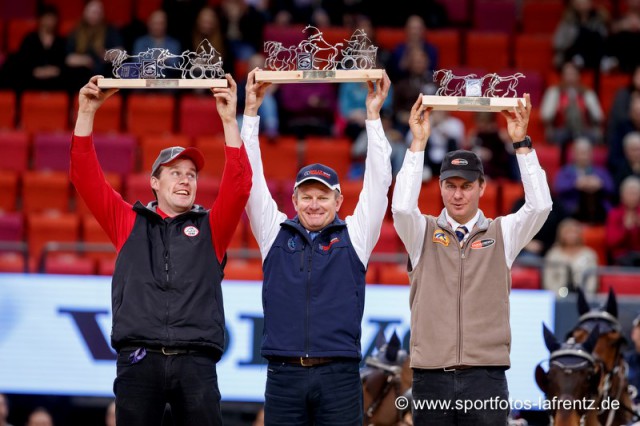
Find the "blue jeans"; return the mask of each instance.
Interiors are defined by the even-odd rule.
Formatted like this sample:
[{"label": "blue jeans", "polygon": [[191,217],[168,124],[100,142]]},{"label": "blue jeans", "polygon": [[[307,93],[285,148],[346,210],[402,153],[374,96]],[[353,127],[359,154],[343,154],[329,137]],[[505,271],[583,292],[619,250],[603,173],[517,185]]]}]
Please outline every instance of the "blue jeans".
[{"label": "blue jeans", "polygon": [[329,426],[346,425],[359,426],[363,425],[363,397],[359,371],[359,364],[357,360],[351,361],[339,361],[312,367],[306,367],[282,363],[270,362],[268,366],[265,400],[265,425],[296,426],[300,425]]},{"label": "blue jeans", "polygon": [[222,424],[220,405],[220,395],[217,382],[216,363],[214,359],[204,354],[184,354],[167,356],[160,353],[150,352],[139,362],[131,364],[129,360],[130,350],[121,350],[117,357],[117,376],[114,383],[114,392],[116,396],[116,421],[118,425],[136,426],[161,425],[166,403],[170,404],[174,425],[217,426]]},{"label": "blue jeans", "polygon": [[[474,367],[466,369],[453,371],[414,369],[413,374],[413,421],[416,426],[428,425],[449,426],[459,425],[480,426],[491,426],[506,425],[509,412],[508,397],[509,393],[504,368],[498,367]],[[421,408],[419,404],[440,404],[441,405]]]}]

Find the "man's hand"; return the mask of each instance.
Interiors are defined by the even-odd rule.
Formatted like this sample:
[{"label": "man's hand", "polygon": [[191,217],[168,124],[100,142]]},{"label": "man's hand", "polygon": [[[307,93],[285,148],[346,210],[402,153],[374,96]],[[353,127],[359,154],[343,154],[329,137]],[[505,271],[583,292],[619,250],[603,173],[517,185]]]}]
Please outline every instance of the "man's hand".
[{"label": "man's hand", "polygon": [[[532,107],[529,93],[524,93],[525,105],[523,105],[521,101],[518,101],[518,105],[511,111],[501,111],[502,115],[507,119],[507,130],[512,142],[518,142],[524,140],[527,134],[527,128]],[[527,148],[519,148],[523,150]]]},{"label": "man's hand", "polygon": [[251,116],[257,116],[258,110],[262,103],[267,90],[272,83],[268,82],[255,82],[255,73],[261,69],[257,67],[248,74],[246,86],[245,107],[244,115]]},{"label": "man's hand", "polygon": [[94,114],[104,102],[107,99],[119,90],[118,88],[113,88],[105,90],[100,89],[97,85],[98,79],[103,78],[100,74],[92,77],[87,84],[80,89],[79,96],[79,108],[78,110],[79,114]]},{"label": "man's hand", "polygon": [[420,94],[412,107],[408,123],[412,134],[412,141],[409,149],[413,152],[419,152],[425,150],[430,133],[430,126],[429,117],[431,109],[426,107],[422,102],[422,94]]},{"label": "man's hand", "polygon": [[375,120],[380,118],[380,111],[388,95],[391,84],[390,80],[385,71],[383,71],[382,79],[378,81],[376,85],[371,81],[367,81],[368,91],[365,104],[366,104],[367,116],[367,120]]},{"label": "man's hand", "polygon": [[216,107],[221,119],[223,123],[230,123],[235,122],[236,118],[237,100],[237,85],[233,78],[230,74],[226,74],[226,78],[229,86],[226,88],[210,88],[216,101]]}]

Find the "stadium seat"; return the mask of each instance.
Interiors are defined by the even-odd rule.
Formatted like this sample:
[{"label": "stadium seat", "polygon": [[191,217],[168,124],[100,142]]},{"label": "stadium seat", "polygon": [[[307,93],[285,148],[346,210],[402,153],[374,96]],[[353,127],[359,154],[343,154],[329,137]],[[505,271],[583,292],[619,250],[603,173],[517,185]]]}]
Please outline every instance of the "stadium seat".
[{"label": "stadium seat", "polygon": [[164,134],[160,135],[155,135],[145,136],[140,138],[141,162],[141,173],[150,173],[154,162],[157,158],[161,150],[169,147],[178,146],[186,147],[191,146],[191,140],[188,136],[176,134]]},{"label": "stadium seat", "polygon": [[130,0],[110,0],[103,3],[104,4],[105,20],[116,27],[123,27],[131,23],[133,17],[135,12],[135,2],[131,2]]},{"label": "stadium seat", "polygon": [[470,0],[439,0],[438,2],[444,6],[446,10],[449,21],[453,24],[457,26],[463,27],[467,27],[471,20],[471,7]]},{"label": "stadium seat", "polygon": [[604,225],[593,225],[583,224],[583,234],[582,232],[583,240],[585,245],[592,248],[598,254],[598,265],[608,265],[607,258],[606,233],[606,229]]},{"label": "stadium seat", "polygon": [[69,102],[67,93],[63,92],[42,92],[28,91],[23,93],[21,98],[20,119],[22,129],[29,132],[47,132],[64,131],[68,129],[69,111]]},{"label": "stadium seat", "polygon": [[97,262],[97,274],[100,275],[112,276],[114,272],[115,268],[115,263],[116,259],[114,258],[112,259],[99,259]]},{"label": "stadium seat", "polygon": [[601,76],[599,92],[599,98],[602,109],[606,116],[608,116],[617,93],[620,89],[628,86],[630,82],[630,74],[602,74]]},{"label": "stadium seat", "polygon": [[522,183],[518,182],[502,181],[500,184],[500,201],[499,206],[500,208],[499,215],[505,215],[510,213],[516,201],[521,199],[524,195],[524,191]]},{"label": "stadium seat", "polygon": [[44,247],[47,242],[75,242],[79,241],[79,228],[80,223],[79,216],[75,214],[66,213],[62,214],[38,213],[30,213],[27,217],[27,239],[29,246],[29,250],[31,257],[39,262]]},{"label": "stadium seat", "polygon": [[0,131],[0,149],[2,149],[2,154],[0,157],[0,170],[22,172],[28,169],[29,161],[29,142],[30,138],[27,132],[15,130],[17,131]]},{"label": "stadium seat", "polygon": [[387,27],[377,27],[375,30],[375,35],[377,44],[379,48],[390,51],[393,51],[397,46],[405,41],[406,36],[403,28]]},{"label": "stadium seat", "polygon": [[93,137],[93,141],[102,170],[107,173],[114,173],[125,176],[133,172],[136,168],[136,159],[137,143],[134,135],[123,133],[115,133],[101,134],[95,133]]},{"label": "stadium seat", "polygon": [[26,264],[24,255],[18,252],[0,252],[0,272],[9,273],[20,273],[27,272],[30,270]]},{"label": "stadium seat", "polygon": [[18,212],[0,212],[0,241],[6,242],[11,241],[16,242],[23,241],[24,235],[24,226],[22,213]]},{"label": "stadium seat", "polygon": [[38,133],[34,134],[33,143],[33,169],[41,171],[51,171],[68,172],[70,163],[70,152],[71,139],[69,133],[55,132],[50,133]]},{"label": "stadium seat", "polygon": [[129,96],[127,103],[126,126],[126,131],[137,136],[141,136],[170,133],[174,130],[174,117],[176,105],[176,101],[174,96],[166,94],[142,94],[134,93]]},{"label": "stadium seat", "polygon": [[[518,96],[522,97],[525,93],[529,93],[530,95],[532,106],[539,106],[545,89],[545,86],[543,74],[534,69],[526,69],[509,68],[503,69],[497,73],[501,76],[506,76],[513,75],[517,73],[521,73],[525,75],[518,80],[518,84],[515,88]],[[500,121],[506,125],[505,119]]]},{"label": "stadium seat", "polygon": [[[15,127],[16,111],[16,97],[15,92],[6,90],[2,90],[0,93],[0,129],[12,129]],[[1,47],[0,50],[1,53]]]},{"label": "stadium seat", "polygon": [[511,269],[512,287],[514,289],[528,289],[537,290],[541,288],[541,277],[540,270],[536,268],[514,267]]},{"label": "stadium seat", "polygon": [[264,172],[266,179],[290,180],[294,180],[299,169],[300,164],[299,159],[299,148],[298,141],[293,137],[279,137],[274,140],[264,143],[260,146]]},{"label": "stadium seat", "polygon": [[[142,22],[146,22],[151,13],[154,11],[162,8],[162,0],[138,0],[135,4],[135,17]],[[174,53],[179,53],[178,51]]]},{"label": "stadium seat", "polygon": [[222,122],[216,108],[215,99],[210,95],[203,96],[193,95],[184,95],[180,101],[179,114],[179,127],[180,133],[192,137],[222,134],[223,130]]},{"label": "stadium seat", "polygon": [[521,28],[523,33],[528,34],[535,33],[552,35],[561,19],[564,9],[563,1],[551,0],[525,0],[522,5],[522,13]]},{"label": "stadium seat", "polygon": [[382,225],[379,239],[378,240],[373,252],[380,253],[387,253],[392,254],[404,252],[404,247],[397,233],[391,220],[385,220]]},{"label": "stadium seat", "polygon": [[86,2],[83,0],[47,0],[46,3],[54,5],[58,10],[60,17],[61,21],[69,20],[77,23],[80,19]]},{"label": "stadium seat", "polygon": [[17,52],[19,49],[25,36],[37,28],[37,22],[35,18],[15,18],[9,20],[7,24],[7,51],[9,54]]},{"label": "stadium seat", "polygon": [[496,218],[499,214],[499,186],[497,182],[487,182],[485,185],[485,190],[483,195],[480,199],[479,203],[479,207],[487,218]]},{"label": "stadium seat", "polygon": [[196,203],[202,206],[206,209],[210,209],[212,206],[217,196],[220,183],[220,179],[212,176],[200,175],[198,177],[197,184]]},{"label": "stadium seat", "polygon": [[205,159],[205,166],[201,172],[201,176],[211,176],[221,178],[223,172],[225,160],[225,140],[224,135],[220,134],[213,136],[204,136],[196,137],[195,140],[194,146],[201,151]]},{"label": "stadium seat", "polygon": [[304,147],[303,165],[307,165],[315,163],[322,163],[334,169],[337,173],[340,179],[344,181],[347,176],[351,163],[351,141],[347,138],[308,136],[305,141]]},{"label": "stadium seat", "polygon": [[516,0],[474,0],[474,4],[472,8],[473,12],[473,25],[474,31],[497,31],[502,32],[509,36],[515,33],[517,20],[517,10]]},{"label": "stadium seat", "polygon": [[[81,238],[84,243],[94,243],[108,245],[112,247],[112,242],[101,226],[92,214],[86,214],[81,217]],[[85,256],[96,261],[96,262],[105,259],[115,259],[116,255],[115,248],[111,251],[106,251],[98,250],[86,252]]]},{"label": "stadium seat", "polygon": [[69,253],[65,253],[63,254],[48,254],[44,262],[44,273],[51,274],[80,275],[93,275],[96,269],[95,264],[95,260],[89,257],[85,257]]},{"label": "stadium seat", "polygon": [[229,259],[224,269],[224,280],[239,280],[262,281],[263,278],[262,265],[260,260]]},{"label": "stadium seat", "polygon": [[350,38],[353,32],[349,28],[340,26],[333,26],[329,27],[325,27],[319,28],[323,34],[323,38],[330,44],[335,45],[342,42],[344,48],[347,42]]},{"label": "stadium seat", "polygon": [[263,40],[268,41],[274,41],[281,42],[285,48],[299,45],[297,44],[308,36],[304,32],[303,34],[304,25],[288,25],[266,24],[263,29]]},{"label": "stadium seat", "polygon": [[461,45],[461,41],[460,32],[456,30],[447,29],[445,30],[433,30],[428,32],[427,40],[438,49],[438,68],[451,68],[457,66],[461,63],[460,57]]},{"label": "stadium seat", "polygon": [[363,186],[363,181],[359,180],[350,180],[342,179],[340,183],[341,188],[341,192],[343,196],[343,202],[338,213],[339,217],[344,220],[348,216],[353,215],[356,206],[358,202],[359,196]]},{"label": "stadium seat", "polygon": [[546,144],[545,126],[541,118],[540,112],[540,108],[532,105],[532,109],[531,114],[529,120],[528,130],[528,134],[536,145],[536,147],[541,144]]},{"label": "stadium seat", "polygon": [[69,212],[70,185],[69,184],[68,173],[62,172],[54,172],[28,171],[23,173],[22,178],[22,210],[29,213],[40,212],[51,210],[56,210],[59,212]]},{"label": "stadium seat", "polygon": [[600,281],[599,293],[607,293],[611,287],[617,295],[640,295],[640,272],[617,272],[619,273],[612,272],[610,273],[600,273],[598,274]]},{"label": "stadium seat", "polygon": [[505,33],[489,32],[473,30],[466,33],[465,63],[469,67],[476,67],[494,70],[508,68],[510,65],[510,52],[509,43],[510,35]]},{"label": "stadium seat", "polygon": [[[123,98],[118,92],[109,98],[100,108],[100,113],[96,114],[94,120],[93,129],[94,133],[119,133],[122,129],[122,119],[124,103]],[[74,117],[77,112],[78,97],[75,95],[73,111]]]},{"label": "stadium seat", "polygon": [[555,182],[555,177],[561,168],[560,149],[558,146],[554,145],[537,144],[534,148],[542,168],[545,170],[548,182],[551,183]]},{"label": "stadium seat", "polygon": [[394,264],[380,264],[378,268],[379,284],[401,285],[409,285],[409,279],[406,264]]},{"label": "stadium seat", "polygon": [[553,69],[553,57],[552,36],[543,34],[516,34],[514,42],[514,68],[521,70],[536,70],[544,76]]},{"label": "stadium seat", "polygon": [[437,177],[435,177],[427,182],[422,184],[422,186],[418,201],[419,208],[422,213],[438,217],[444,207],[440,190],[439,181]]},{"label": "stadium seat", "polygon": [[138,201],[145,205],[154,200],[154,199],[150,184],[150,172],[145,173],[131,174],[126,177],[124,195],[124,199],[128,202],[133,204]]},{"label": "stadium seat", "polygon": [[379,267],[378,263],[370,262],[367,268],[365,279],[366,284],[379,284]]},{"label": "stadium seat", "polygon": [[0,198],[0,211],[11,212],[17,210],[17,204],[19,188],[18,172],[7,170],[0,170],[0,193],[3,195]]}]

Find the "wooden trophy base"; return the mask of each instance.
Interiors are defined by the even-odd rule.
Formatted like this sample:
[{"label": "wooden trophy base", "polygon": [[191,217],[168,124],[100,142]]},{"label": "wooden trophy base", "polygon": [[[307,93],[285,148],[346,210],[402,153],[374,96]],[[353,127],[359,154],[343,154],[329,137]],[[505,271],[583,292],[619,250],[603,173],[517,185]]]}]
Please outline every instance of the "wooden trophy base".
[{"label": "wooden trophy base", "polygon": [[457,111],[492,112],[498,112],[504,110],[510,110],[518,105],[518,99],[525,105],[525,100],[522,98],[483,97],[451,96],[445,96],[423,95],[422,104],[428,106],[434,110]]},{"label": "wooden trophy base", "polygon": [[140,89],[175,89],[224,88],[228,87],[228,80],[219,78],[215,79],[128,79],[102,78],[98,80],[98,88]]},{"label": "wooden trophy base", "polygon": [[257,82],[286,83],[333,83],[362,82],[382,79],[383,73],[383,69],[367,69],[363,70],[313,70],[305,71],[301,70],[287,71],[256,71],[255,78]]}]

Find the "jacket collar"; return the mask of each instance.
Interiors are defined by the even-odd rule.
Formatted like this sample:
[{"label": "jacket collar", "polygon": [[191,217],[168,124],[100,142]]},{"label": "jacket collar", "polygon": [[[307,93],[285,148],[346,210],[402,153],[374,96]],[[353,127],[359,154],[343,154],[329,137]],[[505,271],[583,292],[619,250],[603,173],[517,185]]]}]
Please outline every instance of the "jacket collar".
[{"label": "jacket collar", "polygon": [[[138,213],[153,219],[157,219],[162,220],[162,218],[157,212],[157,201],[153,201],[149,203],[145,206],[138,200],[133,207],[134,211],[138,212]],[[173,219],[177,217],[181,217],[189,215],[195,215],[197,216],[206,214],[207,210],[200,205],[194,204],[190,211],[184,213],[169,219]]]},{"label": "jacket collar", "polygon": [[[481,230],[487,230],[491,222],[491,219],[486,218],[481,210],[479,210],[479,216],[474,229]],[[451,228],[447,220],[445,212],[446,212],[446,209],[443,209],[437,220],[437,223],[440,228]],[[471,232],[471,230],[468,231]]]},{"label": "jacket collar", "polygon": [[[309,233],[307,229],[301,224],[297,215],[294,218],[286,220],[280,224],[282,227],[286,227],[294,229],[299,233],[304,236],[304,238],[310,240]],[[337,214],[333,221],[319,232],[324,233],[331,229],[337,228],[341,228],[346,227],[346,222],[340,219]]]}]

